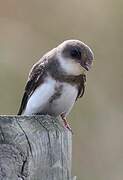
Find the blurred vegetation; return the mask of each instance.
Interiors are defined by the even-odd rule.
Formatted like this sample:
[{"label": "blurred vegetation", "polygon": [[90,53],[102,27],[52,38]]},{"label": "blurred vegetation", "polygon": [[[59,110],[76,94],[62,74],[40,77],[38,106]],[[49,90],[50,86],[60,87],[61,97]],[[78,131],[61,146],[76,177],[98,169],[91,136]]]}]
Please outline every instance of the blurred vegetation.
[{"label": "blurred vegetation", "polygon": [[94,50],[95,56],[94,66],[88,76],[86,92],[83,98],[75,106],[69,117],[69,122],[70,122],[74,132],[73,139],[73,174],[78,176],[78,179],[83,180],[119,180],[123,179],[123,96],[122,94],[123,90],[123,35],[123,0],[94,0],[90,1],[74,0],[64,0],[60,1],[56,0],[51,1],[45,0],[23,0],[19,1],[13,0],[0,0],[0,86],[0,114],[16,114],[18,109],[29,70],[34,63],[46,52],[54,47],[66,39],[79,39],[85,42]]}]

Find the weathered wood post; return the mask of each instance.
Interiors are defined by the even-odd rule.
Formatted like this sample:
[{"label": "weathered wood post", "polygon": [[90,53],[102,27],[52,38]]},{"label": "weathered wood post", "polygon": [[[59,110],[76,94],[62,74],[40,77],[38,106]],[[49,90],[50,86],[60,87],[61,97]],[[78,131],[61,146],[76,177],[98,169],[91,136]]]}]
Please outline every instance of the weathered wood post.
[{"label": "weathered wood post", "polygon": [[60,122],[60,119],[47,116],[0,116],[0,180],[72,180],[71,175],[72,137],[71,132],[64,128]]}]

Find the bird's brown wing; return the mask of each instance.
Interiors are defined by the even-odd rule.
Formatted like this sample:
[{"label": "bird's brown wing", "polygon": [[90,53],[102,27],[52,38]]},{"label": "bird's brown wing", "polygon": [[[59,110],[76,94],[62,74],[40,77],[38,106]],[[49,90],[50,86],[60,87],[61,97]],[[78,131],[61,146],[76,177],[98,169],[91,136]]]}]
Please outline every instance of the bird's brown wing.
[{"label": "bird's brown wing", "polygon": [[23,112],[27,104],[27,102],[30,97],[38,86],[42,83],[43,83],[44,71],[45,68],[43,64],[40,64],[38,63],[34,65],[29,75],[28,80],[26,85],[24,94],[22,99],[20,108],[18,112],[18,115],[21,115]]},{"label": "bird's brown wing", "polygon": [[82,97],[85,91],[85,86],[86,78],[86,74],[85,76],[84,74],[80,76],[80,80],[78,86],[78,94],[76,99],[77,101],[77,99]]}]

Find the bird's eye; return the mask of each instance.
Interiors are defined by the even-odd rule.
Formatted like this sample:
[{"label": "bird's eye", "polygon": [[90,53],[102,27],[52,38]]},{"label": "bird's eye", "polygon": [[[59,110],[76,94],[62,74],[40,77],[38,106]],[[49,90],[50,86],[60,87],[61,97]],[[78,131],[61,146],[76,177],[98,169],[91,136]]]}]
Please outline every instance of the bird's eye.
[{"label": "bird's eye", "polygon": [[70,53],[72,58],[79,59],[80,61],[81,57],[81,53],[79,49],[72,49]]}]

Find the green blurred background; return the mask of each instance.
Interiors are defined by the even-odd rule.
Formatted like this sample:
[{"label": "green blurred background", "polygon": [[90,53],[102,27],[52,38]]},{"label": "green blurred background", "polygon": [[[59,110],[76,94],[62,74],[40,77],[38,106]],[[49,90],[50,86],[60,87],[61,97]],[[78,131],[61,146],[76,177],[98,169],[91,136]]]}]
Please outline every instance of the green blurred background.
[{"label": "green blurred background", "polygon": [[77,175],[79,180],[123,180],[123,94],[123,41],[123,0],[60,0],[62,1],[54,0],[50,1],[46,0],[0,0],[0,114],[16,114],[18,109],[29,70],[34,63],[46,52],[56,46],[63,41],[67,39],[80,39],[89,45],[93,50],[95,54],[95,60],[94,65],[88,76],[87,81],[86,93],[83,98],[78,101],[68,118],[74,132],[73,139],[73,175]]}]

